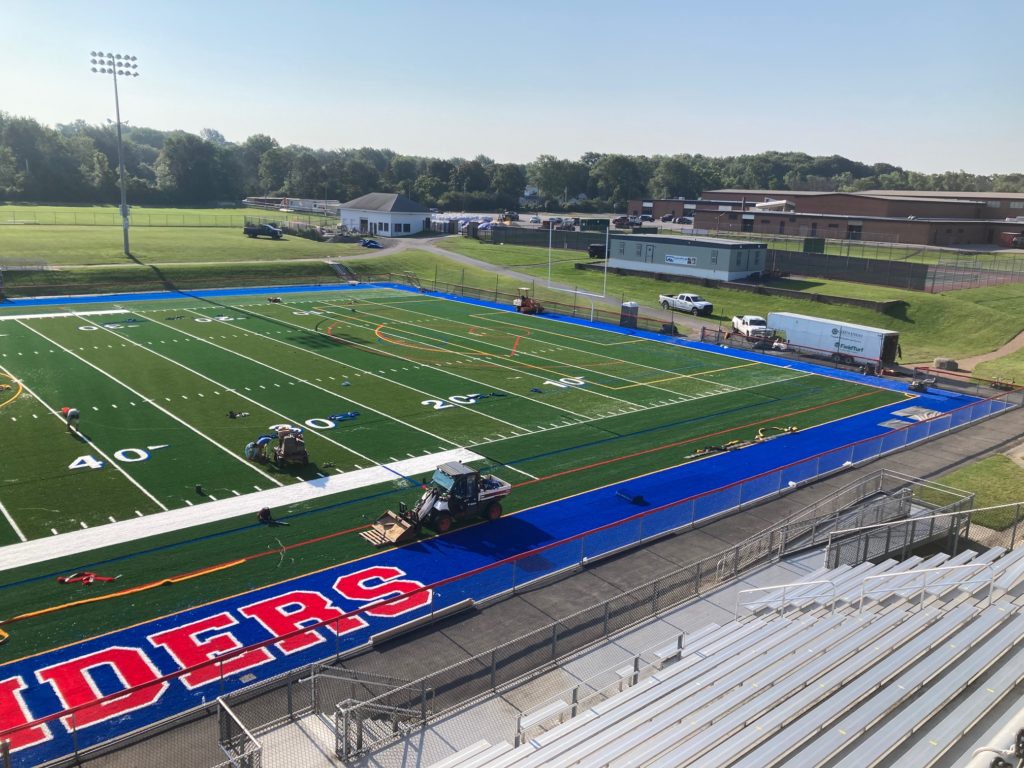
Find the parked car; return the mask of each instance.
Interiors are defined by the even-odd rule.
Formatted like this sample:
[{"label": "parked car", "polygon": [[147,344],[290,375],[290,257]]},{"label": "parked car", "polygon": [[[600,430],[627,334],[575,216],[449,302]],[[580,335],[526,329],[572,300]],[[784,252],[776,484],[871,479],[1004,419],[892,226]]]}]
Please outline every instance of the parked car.
[{"label": "parked car", "polygon": [[533,224],[537,224],[541,223],[541,220],[539,216],[535,215],[534,215],[529,218],[529,223]]},{"label": "parked car", "polygon": [[654,222],[654,217],[650,214],[644,214],[640,216],[640,222]]},{"label": "parked car", "polygon": [[633,225],[630,222],[629,217],[625,216],[620,216],[615,218],[611,222],[611,226],[618,228],[627,228]]},{"label": "parked car", "polygon": [[366,248],[379,249],[383,246],[377,241],[373,239],[362,239],[361,242],[361,246]]},{"label": "parked car", "polygon": [[674,224],[675,223],[692,225],[693,221],[692,217],[681,216],[673,219]]},{"label": "parked car", "polygon": [[660,217],[661,222],[671,222],[674,220],[672,214],[666,214]]}]

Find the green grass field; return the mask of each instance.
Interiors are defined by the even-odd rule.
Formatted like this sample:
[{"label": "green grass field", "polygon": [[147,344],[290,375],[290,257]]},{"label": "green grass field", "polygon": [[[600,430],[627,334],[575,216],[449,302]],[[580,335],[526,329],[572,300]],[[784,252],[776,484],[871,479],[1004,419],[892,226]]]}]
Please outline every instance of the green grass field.
[{"label": "green grass field", "polygon": [[[939,356],[964,357],[998,348],[1024,330],[1024,315],[1011,309],[1024,301],[1024,283],[972,289],[942,294],[903,292],[889,288],[821,280],[795,281],[797,289],[880,300],[902,300],[906,302],[892,314],[881,314],[870,309],[838,305],[826,305],[781,296],[758,295],[728,289],[692,286],[715,305],[715,314],[708,324],[728,323],[733,315],[752,314],[766,315],[772,311],[797,312],[899,331],[905,361],[926,361]],[[535,277],[538,287],[546,283],[548,272],[548,254],[545,248],[493,245],[466,238],[448,238],[443,244],[445,248],[499,266],[512,268]],[[687,283],[668,283],[640,276],[609,276],[609,295],[650,305],[656,303],[658,294],[687,290]],[[602,293],[605,278],[600,272],[574,269],[580,257],[576,251],[557,250],[552,253],[552,279],[591,293]],[[552,292],[546,296],[571,303],[573,297]],[[446,272],[457,280],[458,268]],[[790,280],[783,287],[795,287]]]},{"label": "green grass field", "polygon": [[[247,498],[245,515],[140,542],[119,544],[64,561],[0,572],[5,617],[73,599],[83,590],[56,585],[51,573],[123,556],[103,569],[122,574],[118,587],[129,587],[239,558],[253,558],[228,570],[171,588],[19,622],[12,627],[19,639],[0,651],[18,655],[119,627],[130,603],[134,622],[371,553],[372,549],[352,529],[368,525],[384,508],[415,499],[417,488],[400,478],[279,507],[274,514],[292,521],[291,527],[268,530],[252,525],[261,494],[309,480],[325,482],[397,460],[464,448],[518,487],[505,506],[511,512],[691,460],[697,448],[751,438],[764,425],[808,427],[897,401],[902,395],[847,381],[404,292],[379,290],[296,295],[277,305],[256,296],[140,303],[111,314],[14,318],[10,309],[0,311],[0,372],[11,389],[0,393],[0,414],[8,444],[20,447],[5,458],[0,544],[165,513],[214,499]],[[279,423],[304,425],[311,464],[283,469],[251,463],[242,456],[245,443]],[[81,437],[68,432],[56,412],[66,404],[82,409]],[[279,549],[332,533],[335,537],[297,547],[278,559]],[[359,413],[351,420],[331,420],[332,414]],[[248,412],[244,418],[228,419],[228,410]]]},{"label": "green grass field", "polygon": [[[277,241],[264,238],[250,238],[243,235],[240,224],[234,228],[172,227],[140,227],[130,229],[131,251],[135,262],[145,264],[248,262],[306,259],[323,259],[365,252],[357,243],[326,244],[288,235]],[[41,225],[28,227],[0,226],[0,251],[3,255],[2,261],[22,261],[41,262],[53,267],[132,264],[134,260],[124,256],[121,232],[119,228],[103,227]]]},{"label": "green grass field", "polygon": [[[327,218],[321,215],[247,208],[178,208],[131,206],[131,227],[241,227],[247,217],[258,216],[284,220],[294,220],[306,223],[319,223]],[[0,225],[20,225],[111,226],[120,228],[122,224],[118,206],[81,206],[0,204]],[[330,217],[331,223],[337,219]]]}]

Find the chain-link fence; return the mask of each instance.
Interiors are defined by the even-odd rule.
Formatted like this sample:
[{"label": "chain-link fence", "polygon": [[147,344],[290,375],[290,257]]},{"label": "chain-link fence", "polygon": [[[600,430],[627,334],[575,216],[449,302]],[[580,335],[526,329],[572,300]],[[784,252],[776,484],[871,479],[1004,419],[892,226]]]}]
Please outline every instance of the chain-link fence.
[{"label": "chain-link fence", "polygon": [[[890,556],[903,561],[914,550],[928,544],[940,545],[945,552],[954,555],[969,547],[1015,549],[1024,537],[1024,501],[978,509],[967,509],[970,503],[958,502],[927,515],[904,520],[881,522],[861,527],[856,526],[831,533],[826,552],[826,565],[833,568],[841,564],[853,565]],[[997,527],[990,526],[995,520]]]},{"label": "chain-link fence", "polygon": [[223,699],[217,699],[219,736],[218,742],[228,759],[216,768],[261,768],[262,747],[231,709]]},{"label": "chain-link fence", "polygon": [[[970,505],[974,496],[886,469],[855,481],[777,525],[771,527],[737,545],[595,605],[562,618],[504,644],[366,700],[341,700],[336,711],[337,757],[347,760],[381,745],[431,719],[447,714],[476,698],[544,671],[556,662],[561,663],[581,649],[735,579],[747,571],[790,554],[831,542],[837,529],[856,528],[906,516],[914,506],[933,509],[937,498],[947,502],[942,511]],[[382,713],[407,712],[407,718],[389,729]],[[608,687],[599,684],[576,695],[601,696]],[[431,703],[417,710],[416,701]]]},{"label": "chain-link fence", "polygon": [[[6,211],[1,207],[0,225],[120,226],[124,223],[118,210],[90,212],[60,210]],[[252,215],[240,213],[221,213],[201,211],[156,213],[133,211],[130,215],[130,227],[188,227],[211,228],[241,228]],[[338,223],[338,217],[290,212],[269,215],[268,219],[301,223],[312,226]]]},{"label": "chain-link fence", "polygon": [[[427,711],[434,716],[487,689],[502,685],[577,648],[703,592],[751,566],[805,546],[814,546],[836,528],[843,516],[835,515],[834,505],[823,505],[816,514],[806,513],[724,553],[680,569],[593,608],[572,614],[497,649],[374,697],[367,677],[358,681],[359,689],[347,697],[363,700],[336,713],[334,728],[343,735],[341,753],[407,728]],[[483,596],[496,599],[556,575],[585,567],[588,563],[779,495],[798,486],[1021,405],[1024,392],[1014,390],[854,443],[710,491],[642,511],[630,517],[425,587],[436,595],[427,615],[412,617],[424,621],[436,613]],[[263,725],[326,709],[322,697],[314,708],[315,684],[302,675],[287,674],[230,695],[230,706],[243,722]],[[80,736],[76,721],[78,714],[101,710],[104,700],[124,696],[124,691],[0,734],[0,738],[19,738],[46,723],[68,728],[77,754],[79,738],[95,743],[95,731]],[[242,648],[136,688],[140,690],[217,664],[222,692],[246,683],[223,675],[226,663],[252,649]],[[886,474],[886,480],[860,487],[860,493],[891,492],[891,485],[909,484],[896,475]],[[642,478],[630,482],[630,493],[641,495],[647,491]],[[342,633],[335,624],[335,658],[340,658]],[[299,634],[333,624],[329,621],[295,630]],[[215,764],[203,758],[189,763],[198,766]],[[346,615],[356,615],[368,608],[361,608]],[[360,710],[367,701],[375,707]]]}]

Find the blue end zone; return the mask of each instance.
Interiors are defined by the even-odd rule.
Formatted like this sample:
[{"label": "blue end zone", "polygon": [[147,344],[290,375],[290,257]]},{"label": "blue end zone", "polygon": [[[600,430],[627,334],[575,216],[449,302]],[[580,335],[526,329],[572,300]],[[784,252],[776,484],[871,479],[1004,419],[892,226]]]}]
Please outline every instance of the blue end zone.
[{"label": "blue end zone", "polygon": [[[176,672],[182,665],[150,637],[202,619],[222,618],[217,627],[196,635],[201,643],[229,633],[239,646],[252,645],[277,636],[243,612],[243,608],[286,593],[320,596],[332,606],[347,611],[364,607],[367,601],[340,587],[345,575],[360,574],[364,586],[377,589],[376,597],[387,597],[385,568],[400,578],[430,585],[635,515],[645,510],[656,510],[648,516],[540,552],[511,564],[504,564],[434,589],[430,603],[397,617],[365,615],[366,626],[338,636],[324,628],[309,635],[310,646],[287,654],[272,644],[266,662],[218,681],[214,680],[190,689],[179,679],[169,681],[157,700],[78,732],[80,749],[203,703],[252,682],[251,675],[263,679],[367,643],[374,634],[467,599],[480,600],[651,536],[673,530],[885,451],[891,450],[1007,406],[984,402],[973,415],[963,411],[895,431],[880,425],[911,404],[945,414],[979,400],[947,392],[934,392],[738,450],[717,455],[520,512],[491,523],[479,525],[153,621],[0,667],[0,689],[13,678],[29,717],[37,719],[65,708],[41,670],[113,648],[127,649],[147,663],[150,677]],[[73,740],[62,723],[51,721],[48,741],[14,752],[16,766],[32,765],[72,752]],[[559,320],[740,358],[778,364],[773,358],[569,318]],[[189,296],[238,296],[387,287],[411,290],[404,285],[276,288],[263,290],[195,291]],[[184,294],[124,294],[116,296],[10,302],[22,306],[181,298]],[[786,361],[786,367],[896,390],[907,389],[899,382]],[[124,689],[110,663],[96,665],[91,678],[103,695]],[[509,309],[490,302],[443,296],[493,309]],[[836,448],[840,449],[804,466],[796,462]],[[722,489],[722,477],[749,481]],[[674,506],[677,499],[698,497]]]}]

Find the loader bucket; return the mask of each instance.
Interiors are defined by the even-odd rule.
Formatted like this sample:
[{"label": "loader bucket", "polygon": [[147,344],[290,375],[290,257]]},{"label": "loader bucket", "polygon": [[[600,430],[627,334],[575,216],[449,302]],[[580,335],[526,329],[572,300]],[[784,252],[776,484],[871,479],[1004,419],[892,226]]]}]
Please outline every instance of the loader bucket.
[{"label": "loader bucket", "polygon": [[374,522],[369,530],[361,532],[360,536],[375,546],[380,547],[389,544],[398,544],[413,540],[417,537],[414,524],[404,519],[397,514],[389,510],[382,515]]}]

